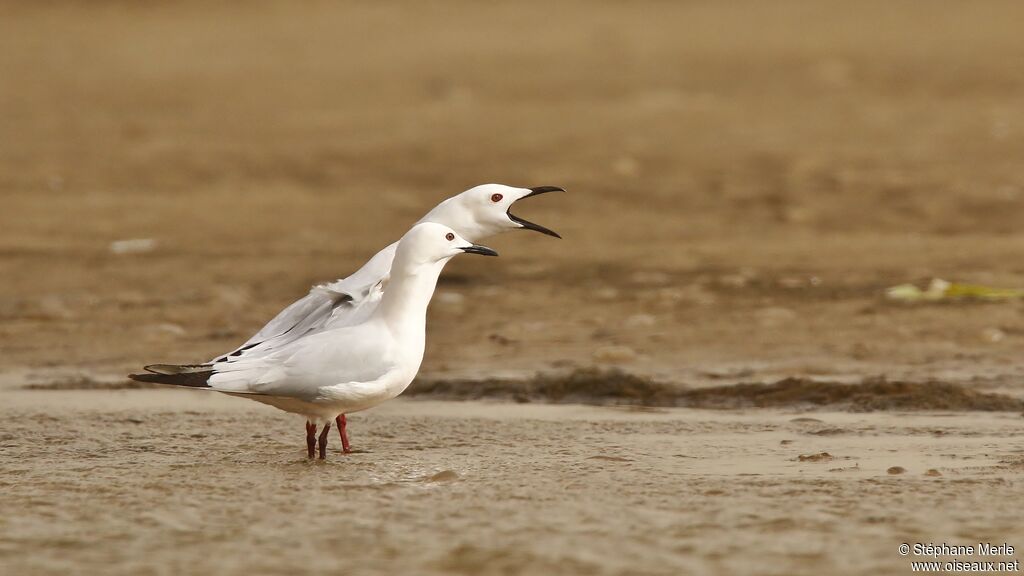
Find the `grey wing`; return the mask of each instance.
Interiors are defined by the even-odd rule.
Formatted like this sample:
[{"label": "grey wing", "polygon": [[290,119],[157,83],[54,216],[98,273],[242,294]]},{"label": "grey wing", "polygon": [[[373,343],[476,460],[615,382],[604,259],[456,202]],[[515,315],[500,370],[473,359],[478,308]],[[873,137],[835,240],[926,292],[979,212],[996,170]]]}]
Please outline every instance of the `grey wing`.
[{"label": "grey wing", "polygon": [[380,287],[389,275],[397,243],[393,243],[379,252],[360,269],[349,277],[315,287],[304,297],[288,306],[242,345],[229,353],[220,355],[211,362],[231,362],[243,356],[250,357],[262,356],[307,335],[326,329],[329,322],[331,327],[347,326],[365,319],[379,300]]},{"label": "grey wing", "polygon": [[319,312],[328,301],[332,299],[332,295],[328,291],[318,290],[315,286],[307,295],[288,306],[279,313],[247,341],[238,348],[243,349],[250,345],[258,343],[286,332],[302,320]]},{"label": "grey wing", "polygon": [[[242,357],[261,357],[309,334],[321,331],[337,310],[354,309],[354,299],[352,295],[323,288],[317,288],[305,297],[287,308],[273,322],[280,320],[279,328],[267,332],[268,336],[258,339],[254,337],[246,344],[228,354],[220,356],[214,360],[215,364],[232,362]],[[282,318],[289,309],[293,311]]]}]

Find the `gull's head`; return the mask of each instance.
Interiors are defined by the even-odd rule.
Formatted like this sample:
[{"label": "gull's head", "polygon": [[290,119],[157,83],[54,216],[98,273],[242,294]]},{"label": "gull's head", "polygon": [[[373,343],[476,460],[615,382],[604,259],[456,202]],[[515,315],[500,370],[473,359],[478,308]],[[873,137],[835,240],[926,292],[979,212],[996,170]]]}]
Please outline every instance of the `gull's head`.
[{"label": "gull's head", "polygon": [[494,256],[498,256],[497,252],[487,247],[475,244],[465,239],[448,226],[430,222],[425,222],[416,225],[404,235],[399,244],[395,259],[414,265],[432,264],[445,261],[459,254],[467,253]]},{"label": "gull's head", "polygon": [[423,218],[420,222],[436,222],[450,227],[467,238],[478,240],[509,230],[518,229],[528,229],[559,238],[556,232],[512,214],[511,210],[514,203],[525,198],[551,192],[565,192],[561,187],[545,186],[530,188],[518,188],[497,184],[484,184],[470,189],[441,203]]}]

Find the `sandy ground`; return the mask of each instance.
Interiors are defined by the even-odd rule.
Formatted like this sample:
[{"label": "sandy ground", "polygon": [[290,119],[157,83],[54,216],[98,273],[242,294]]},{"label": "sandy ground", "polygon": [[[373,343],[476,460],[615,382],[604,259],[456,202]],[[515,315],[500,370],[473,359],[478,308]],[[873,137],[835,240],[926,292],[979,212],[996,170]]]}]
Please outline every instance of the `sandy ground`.
[{"label": "sandy ground", "polygon": [[[795,413],[810,397],[771,410],[626,412],[616,409],[406,401],[355,417],[354,438],[373,451],[312,466],[301,460],[301,424],[245,402],[146,390],[109,390],[144,363],[203,361],[234,347],[312,284],[349,273],[440,200],[475,184],[560,185],[570,192],[526,201],[518,213],[563,233],[564,241],[521,232],[491,239],[501,259],[456,258],[444,274],[430,316],[423,379],[483,379],[612,367],[678,386],[707,387],[794,377],[853,383],[877,378],[1024,397],[1024,302],[893,305],[882,296],[889,285],[941,279],[1024,288],[1024,41],[1021,3],[810,2],[292,3],[0,2],[0,475],[2,573],[128,573],[333,571],[511,573],[906,573],[895,547],[902,541],[969,542],[984,538],[1021,546],[1020,410],[990,413]],[[153,240],[149,251],[118,255],[110,245],[129,238]],[[793,460],[824,451],[836,458],[826,463]]]},{"label": "sandy ground", "polygon": [[[489,7],[457,2],[429,8],[358,5],[263,3],[245,10],[209,3],[137,6],[115,3],[3,4],[0,15],[0,60],[7,88],[0,91],[0,181],[1,369],[69,366],[120,375],[147,361],[196,361],[231,349],[312,284],[351,272],[440,200],[480,182],[564,186],[570,193],[525,201],[519,213],[562,232],[564,242],[524,232],[491,239],[503,257],[493,261],[455,260],[447,271],[432,316],[425,373],[531,372],[555,365],[618,362],[685,382],[739,371],[758,379],[797,374],[1020,378],[1024,325],[1021,304],[906,308],[886,305],[879,295],[889,285],[937,278],[1024,287],[1024,167],[1024,68],[1010,63],[1024,48],[1016,23],[1024,11],[1016,2],[954,5],[924,13],[912,3],[749,3],[717,8],[713,3],[574,4]],[[112,255],[111,241],[152,237],[158,246],[147,254]]]},{"label": "sandy ground", "polygon": [[[8,574],[61,573],[146,574],[279,574],[339,572],[359,574],[683,574],[687,573],[844,574],[909,574],[909,560],[898,555],[899,542],[1024,542],[1018,507],[1024,462],[1019,415],[885,414],[640,410],[594,407],[398,401],[350,419],[354,446],[368,451],[343,457],[335,448],[326,463],[306,461],[301,421],[248,402],[194,391],[66,392],[57,398],[45,391],[20,391],[4,394],[2,447],[6,455],[0,489],[0,559]],[[826,452],[831,458],[799,460]]]}]

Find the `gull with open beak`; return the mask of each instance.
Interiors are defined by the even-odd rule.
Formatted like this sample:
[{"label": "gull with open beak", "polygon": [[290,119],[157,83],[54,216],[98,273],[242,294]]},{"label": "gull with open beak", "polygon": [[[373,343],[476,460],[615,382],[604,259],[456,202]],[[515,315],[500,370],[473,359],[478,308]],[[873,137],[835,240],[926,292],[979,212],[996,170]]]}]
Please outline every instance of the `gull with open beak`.
[{"label": "gull with open beak", "polygon": [[[212,367],[226,368],[230,365],[266,357],[299,341],[324,331],[358,324],[368,319],[381,303],[386,287],[390,287],[393,265],[400,242],[396,242],[381,250],[357,271],[348,277],[313,287],[309,293],[283,310],[241,346],[206,363],[195,365],[150,365],[145,368],[155,374],[174,376],[192,373],[202,374]],[[525,229],[560,238],[558,234],[550,229],[512,214],[512,205],[519,200],[552,192],[565,192],[562,188],[554,186],[519,188],[498,184],[485,184],[467,190],[440,203],[416,223],[437,223],[451,228],[456,234],[470,242],[478,242],[488,237],[508,230]],[[344,452],[351,452],[347,431],[347,422],[343,411],[336,420]]]},{"label": "gull with open beak", "polygon": [[[307,295],[286,308],[237,349],[216,358],[213,362],[230,361],[241,356],[259,354],[264,350],[279,346],[312,331],[328,326],[336,327],[364,319],[379,300],[388,279],[398,242],[383,248],[351,276],[313,287]],[[512,204],[523,199],[551,192],[565,192],[562,188],[551,186],[528,188],[516,188],[499,184],[485,184],[470,189],[440,203],[416,223],[432,222],[446,225],[471,242],[479,242],[489,237],[508,230],[525,229],[560,238],[558,234],[550,229],[519,217],[511,213]],[[345,300],[346,306],[338,306],[339,300]]]},{"label": "gull with open beak", "polygon": [[[363,320],[355,324],[328,328],[290,342],[260,356],[241,356],[230,362],[221,362],[198,366],[148,366],[149,373],[131,375],[133,380],[206,389],[249,398],[306,417],[307,455],[312,459],[319,447],[319,459],[325,459],[329,428],[341,415],[373,407],[402,393],[418,373],[424,352],[426,312],[442,269],[452,257],[464,253],[497,256],[495,251],[464,239],[447,226],[428,222],[415,225],[398,243],[390,268],[390,282],[373,311]],[[319,426],[323,427],[318,437],[316,431]]]}]

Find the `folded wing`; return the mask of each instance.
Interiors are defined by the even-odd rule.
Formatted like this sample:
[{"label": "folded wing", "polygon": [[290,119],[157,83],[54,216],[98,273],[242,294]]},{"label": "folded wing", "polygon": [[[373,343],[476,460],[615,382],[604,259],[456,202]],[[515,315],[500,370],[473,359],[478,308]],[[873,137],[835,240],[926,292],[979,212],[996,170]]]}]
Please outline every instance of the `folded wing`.
[{"label": "folded wing", "polygon": [[282,348],[301,338],[327,329],[354,325],[366,319],[379,302],[383,287],[388,277],[397,245],[397,241],[380,251],[355,273],[346,278],[312,288],[308,294],[284,309],[253,336],[239,347],[212,360],[211,363],[234,362],[243,357],[262,357]]}]

